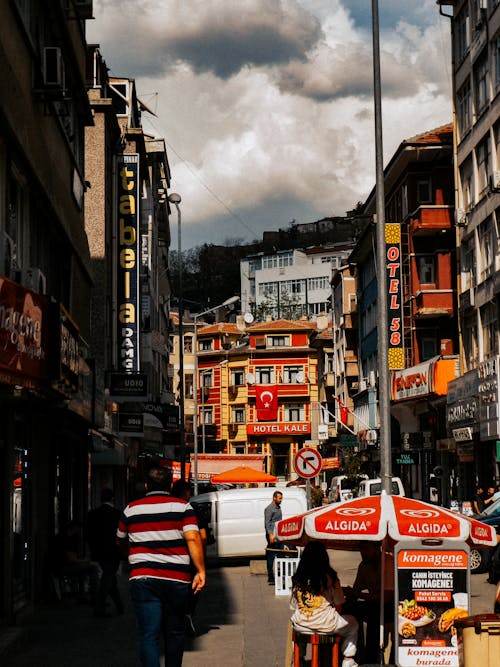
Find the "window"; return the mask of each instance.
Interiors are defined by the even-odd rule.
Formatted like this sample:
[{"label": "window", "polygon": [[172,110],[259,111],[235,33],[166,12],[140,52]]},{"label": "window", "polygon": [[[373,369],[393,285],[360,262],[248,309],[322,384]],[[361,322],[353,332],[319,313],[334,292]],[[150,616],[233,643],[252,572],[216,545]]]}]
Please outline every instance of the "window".
[{"label": "window", "polygon": [[232,408],[232,415],[231,419],[232,423],[235,423],[240,424],[245,423],[245,408],[243,407]]},{"label": "window", "polygon": [[262,258],[258,257],[260,258],[254,258],[249,260],[249,271],[252,272],[259,270],[261,270],[262,266]]},{"label": "window", "polygon": [[193,337],[191,336],[185,336],[184,339],[184,351],[190,353],[192,352]]},{"label": "window", "polygon": [[308,278],[308,289],[311,290],[328,289],[330,284],[329,277],[325,276],[320,277]]},{"label": "window", "polygon": [[432,203],[431,182],[427,179],[422,179],[417,181],[417,200],[419,204],[426,203]]},{"label": "window", "polygon": [[488,134],[477,146],[476,150],[476,154],[478,177],[478,192],[481,193],[489,186],[490,166],[491,159],[490,154],[491,150],[490,145],[490,138]]},{"label": "window", "polygon": [[464,206],[465,211],[469,211],[473,207],[475,200],[475,194],[473,174],[472,160],[470,156],[460,167],[460,175],[462,194],[463,208]]},{"label": "window", "polygon": [[438,355],[437,346],[437,341],[435,338],[427,337],[422,338],[421,352],[422,356],[421,361],[425,361],[434,357]]},{"label": "window", "polygon": [[325,362],[324,360],[325,367],[325,371],[328,373],[333,373],[335,369],[335,362],[334,355],[330,352],[325,354]]},{"label": "window", "polygon": [[283,382],[288,384],[289,383],[300,383],[304,381],[304,372],[302,366],[285,366],[283,370]]},{"label": "window", "polygon": [[495,305],[491,303],[487,303],[480,311],[481,324],[482,328],[483,352],[483,359],[497,353],[498,348],[496,330],[497,332],[497,314]]},{"label": "window", "polygon": [[477,327],[475,316],[464,318],[463,325],[463,340],[464,352],[467,368],[467,370],[477,367],[478,359]]},{"label": "window", "polygon": [[212,350],[213,340],[211,339],[207,339],[209,340],[200,340],[199,343],[199,350],[202,351],[207,351]]},{"label": "window", "polygon": [[457,94],[457,119],[460,138],[470,129],[471,125],[472,104],[471,95],[470,81],[467,81]]},{"label": "window", "polygon": [[303,404],[284,404],[284,421],[290,422],[303,421],[305,412]]},{"label": "window", "polygon": [[200,411],[201,419],[202,424],[209,425],[213,424],[213,408],[210,406],[203,406]]},{"label": "window", "polygon": [[22,254],[24,232],[26,204],[26,190],[23,178],[14,165],[12,165],[8,174],[8,181],[6,191],[7,195],[5,225],[3,236],[3,275],[14,278],[14,271],[23,265],[23,252]]},{"label": "window", "polygon": [[213,375],[212,370],[202,370],[204,371],[200,371],[200,386],[209,388],[213,386]]},{"label": "window", "polygon": [[256,380],[257,384],[273,384],[275,380],[274,379],[275,375],[274,374],[274,367],[267,367],[261,366],[263,367],[256,367],[255,372],[256,370]]},{"label": "window", "polygon": [[287,252],[274,255],[264,256],[262,259],[262,265],[263,269],[274,268],[280,268],[293,265],[293,254],[292,250]]},{"label": "window", "polygon": [[281,293],[286,292],[289,294],[300,294],[305,292],[306,284],[306,280],[302,279],[293,280],[281,281],[280,286]]},{"label": "window", "polygon": [[494,43],[494,69],[495,67],[494,77],[495,89],[498,89],[500,85],[500,36],[497,36]]},{"label": "window", "polygon": [[279,336],[268,336],[267,343],[268,347],[288,347],[290,344],[290,337],[287,335],[283,335]]},{"label": "window", "polygon": [[231,385],[236,386],[240,386],[244,385],[244,370],[242,369],[233,369],[235,370],[231,370]]},{"label": "window", "polygon": [[278,282],[264,282],[259,285],[259,295],[268,297],[269,296],[278,295]]},{"label": "window", "polygon": [[462,272],[462,285],[463,289],[468,289],[474,287],[476,283],[474,274],[475,258],[475,242],[474,235],[468,239],[462,241],[461,246]]},{"label": "window", "polygon": [[487,57],[485,54],[477,63],[474,68],[475,96],[475,112],[477,117],[481,113],[488,103],[488,91],[487,86],[488,68]]},{"label": "window", "polygon": [[435,263],[434,256],[430,255],[424,256],[417,256],[417,268],[418,272],[419,280],[421,284],[435,284]]},{"label": "window", "polygon": [[185,396],[188,398],[193,398],[193,374],[185,374],[184,379],[184,386]]},{"label": "window", "polygon": [[479,250],[480,260],[480,276],[483,281],[487,277],[492,273],[494,260],[493,249],[493,235],[491,222],[490,218],[481,224],[478,229]]},{"label": "window", "polygon": [[456,21],[456,59],[458,64],[465,56],[469,49],[470,39],[469,14],[468,3],[465,3],[463,8],[458,15]]},{"label": "window", "polygon": [[308,303],[308,311],[309,315],[317,315],[321,313],[325,313],[330,312],[331,308],[330,302],[320,302],[316,303]]}]

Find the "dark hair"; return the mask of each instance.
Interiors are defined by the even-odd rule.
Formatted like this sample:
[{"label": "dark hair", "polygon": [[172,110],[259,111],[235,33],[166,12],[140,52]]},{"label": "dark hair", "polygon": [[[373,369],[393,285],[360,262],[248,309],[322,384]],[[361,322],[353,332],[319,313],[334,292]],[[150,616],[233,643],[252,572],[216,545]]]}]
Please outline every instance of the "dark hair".
[{"label": "dark hair", "polygon": [[312,541],[307,544],[301,556],[295,575],[292,576],[292,593],[297,591],[308,592],[314,595],[319,595],[328,587],[329,583],[334,583],[338,578],[336,571],[330,566],[328,554],[324,543]]},{"label": "dark hair", "polygon": [[171,471],[162,466],[150,466],[146,479],[146,487],[148,492],[153,491],[170,491],[172,476]]},{"label": "dark hair", "polygon": [[180,479],[175,481],[172,485],[171,490],[171,494],[176,497],[180,497],[187,491],[191,492],[191,484],[187,481]]},{"label": "dark hair", "polygon": [[101,490],[100,499],[102,503],[104,503],[111,502],[114,498],[114,493],[112,489],[107,487],[106,487]]}]

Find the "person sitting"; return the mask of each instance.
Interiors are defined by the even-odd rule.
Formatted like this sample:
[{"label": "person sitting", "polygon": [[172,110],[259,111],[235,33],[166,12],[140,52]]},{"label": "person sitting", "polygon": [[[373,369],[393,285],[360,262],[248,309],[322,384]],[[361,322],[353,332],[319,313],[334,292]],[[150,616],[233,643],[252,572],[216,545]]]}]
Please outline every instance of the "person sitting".
[{"label": "person sitting", "polygon": [[[57,577],[77,579],[78,583],[78,593],[80,601],[88,601],[94,605],[96,601],[100,572],[98,564],[88,559],[79,557],[79,536],[81,525],[77,520],[71,520],[66,525],[54,538],[51,550],[50,559],[51,570]],[[89,600],[86,599],[85,591],[87,579],[89,584]]]},{"label": "person sitting", "polygon": [[[366,663],[378,663],[380,650],[380,612],[382,551],[380,542],[372,541],[362,541],[359,548],[362,559],[359,564],[355,581],[352,587],[344,587],[344,592],[347,598],[346,609],[355,616],[360,624],[359,642]],[[384,563],[385,567],[384,572],[385,577],[384,590],[384,617],[389,625],[393,622],[394,612],[394,562],[392,554],[385,554]],[[366,621],[366,641],[364,641],[363,625]]]},{"label": "person sitting", "polygon": [[319,542],[311,542],[306,545],[300,559],[296,572],[292,577],[292,590],[290,606],[293,612],[291,619],[292,626],[298,632],[309,634],[313,633],[332,634],[340,635],[343,639],[341,648],[344,657],[341,667],[358,667],[355,660],[358,629],[358,623],[353,616],[341,615],[338,608],[344,600],[339,580],[336,572],[330,565],[328,554],[325,546]]}]

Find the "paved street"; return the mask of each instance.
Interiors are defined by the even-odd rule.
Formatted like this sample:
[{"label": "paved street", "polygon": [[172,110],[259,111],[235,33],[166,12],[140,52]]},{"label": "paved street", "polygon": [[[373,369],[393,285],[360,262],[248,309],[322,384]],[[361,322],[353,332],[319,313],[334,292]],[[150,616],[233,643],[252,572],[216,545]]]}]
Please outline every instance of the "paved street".
[{"label": "paved street", "polygon": [[[284,667],[287,650],[288,596],[275,596],[274,588],[267,585],[264,560],[210,569],[207,587],[199,604],[196,617],[197,637],[188,641],[183,667],[211,666],[219,663],[227,667]],[[21,628],[22,634],[6,653],[2,653],[2,637],[0,633],[0,664],[5,667],[138,667],[133,613],[128,599],[124,616],[95,620],[88,605],[77,604],[74,599],[65,599],[58,603],[52,603],[39,611]],[[486,583],[487,575],[475,575],[472,579],[472,613],[491,612],[495,587]],[[357,553],[333,552],[333,565],[338,569],[343,585],[352,584],[359,557]],[[121,583],[126,590],[126,580]]]}]

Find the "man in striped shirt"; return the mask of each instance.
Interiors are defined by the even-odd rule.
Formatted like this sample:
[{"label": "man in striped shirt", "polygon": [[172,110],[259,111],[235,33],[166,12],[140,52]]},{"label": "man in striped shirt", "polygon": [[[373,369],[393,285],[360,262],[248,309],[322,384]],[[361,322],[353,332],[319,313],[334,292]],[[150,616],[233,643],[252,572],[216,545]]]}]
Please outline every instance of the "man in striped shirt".
[{"label": "man in striped shirt", "polygon": [[[118,541],[122,546],[127,545],[130,570],[130,591],[136,614],[141,663],[145,667],[160,667],[160,636],[163,632],[165,647],[165,666],[170,667],[181,667],[184,648],[185,624],[190,587],[197,593],[204,587],[206,578],[203,547],[194,511],[189,503],[169,494],[171,479],[170,473],[161,467],[152,467],[146,478],[146,496],[132,502],[125,508],[118,524],[117,535]],[[191,582],[190,560],[197,572]]]}]

